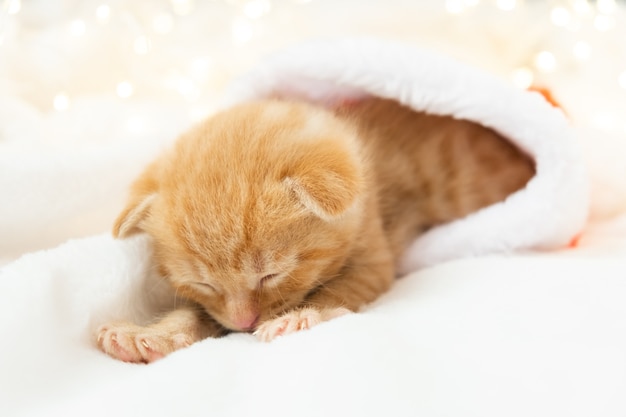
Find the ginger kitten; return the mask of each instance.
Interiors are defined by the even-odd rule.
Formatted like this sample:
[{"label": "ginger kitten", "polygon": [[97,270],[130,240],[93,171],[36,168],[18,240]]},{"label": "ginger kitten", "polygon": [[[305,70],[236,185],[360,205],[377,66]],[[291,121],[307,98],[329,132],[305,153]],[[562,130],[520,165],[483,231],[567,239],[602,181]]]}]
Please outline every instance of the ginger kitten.
[{"label": "ginger kitten", "polygon": [[230,331],[254,332],[264,342],[356,310],[385,292],[393,282],[396,260],[411,241],[429,227],[455,219],[501,200],[525,185],[535,172],[531,160],[492,131],[470,122],[417,113],[390,100],[368,99],[333,112],[302,103],[269,100],[240,105],[216,115],[182,136],[173,148],[150,165],[132,186],[129,202],[115,224],[113,234],[121,239],[141,231],[150,234],[154,244],[154,260],[177,294],[190,301],[145,327],[126,322],[103,325],[98,331],[98,346],[112,357],[131,362],[150,362],[203,338],[222,335]]}]

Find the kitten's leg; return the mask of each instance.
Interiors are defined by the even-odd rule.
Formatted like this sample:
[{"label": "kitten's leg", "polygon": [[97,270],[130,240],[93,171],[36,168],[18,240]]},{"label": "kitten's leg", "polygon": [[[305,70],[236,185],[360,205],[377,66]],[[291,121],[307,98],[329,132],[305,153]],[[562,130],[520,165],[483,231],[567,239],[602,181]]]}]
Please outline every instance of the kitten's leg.
[{"label": "kitten's leg", "polygon": [[191,307],[185,307],[171,311],[157,322],[147,326],[141,326],[127,322],[117,322],[101,326],[97,332],[97,343],[101,350],[113,357],[126,362],[147,363],[157,360],[176,350],[186,347],[195,342],[211,336],[221,336],[221,330],[218,325],[210,320],[205,313]]},{"label": "kitten's leg", "polygon": [[274,319],[263,322],[253,334],[260,340],[267,342],[273,340],[274,338],[298,331],[308,329],[320,323],[340,316],[352,312],[348,308],[342,307],[322,308],[322,309],[306,307],[290,311]]},{"label": "kitten's leg", "polygon": [[317,289],[307,297],[302,307],[288,312],[276,318],[262,323],[255,332],[256,337],[263,341],[270,341],[276,337],[297,331],[307,329],[321,322],[326,321],[357,310],[364,305],[375,300],[379,296],[389,289],[394,279],[394,265],[391,253],[378,221],[371,221],[368,228],[365,232],[338,276]]}]

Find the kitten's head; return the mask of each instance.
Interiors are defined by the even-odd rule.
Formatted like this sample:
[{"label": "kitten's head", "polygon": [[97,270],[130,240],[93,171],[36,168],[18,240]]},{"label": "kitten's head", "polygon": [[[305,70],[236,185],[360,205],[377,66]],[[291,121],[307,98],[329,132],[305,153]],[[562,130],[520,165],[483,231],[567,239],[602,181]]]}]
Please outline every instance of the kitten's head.
[{"label": "kitten's head", "polygon": [[350,250],[360,224],[364,189],[362,160],[353,129],[331,114],[307,105],[274,101],[266,101],[242,105],[216,115],[180,138],[173,150],[152,164],[137,181],[132,189],[130,201],[115,223],[114,236],[123,237],[139,232],[147,232],[153,238],[157,262],[178,293],[198,302],[225,327],[234,330],[250,330],[258,323],[299,304],[310,292],[338,273]]}]

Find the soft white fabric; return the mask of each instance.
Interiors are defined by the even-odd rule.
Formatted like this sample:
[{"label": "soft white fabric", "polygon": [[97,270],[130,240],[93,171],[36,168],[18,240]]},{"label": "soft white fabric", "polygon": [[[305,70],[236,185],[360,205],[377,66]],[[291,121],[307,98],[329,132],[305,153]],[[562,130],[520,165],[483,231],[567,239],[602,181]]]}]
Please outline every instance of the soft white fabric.
[{"label": "soft white fabric", "polygon": [[537,174],[526,187],[502,203],[491,206],[459,221],[433,229],[417,240],[409,250],[400,267],[405,273],[420,267],[460,257],[514,250],[555,248],[564,246],[580,231],[587,218],[589,202],[588,180],[578,141],[562,112],[554,108],[540,94],[519,91],[489,75],[437,54],[400,43],[368,39],[320,41],[299,45],[268,60],[236,83],[227,94],[225,106],[257,98],[275,96],[302,99],[330,106],[368,94],[397,100],[417,110],[474,121],[495,130],[532,156],[536,163]]},{"label": "soft white fabric", "polygon": [[108,97],[77,99],[74,106],[65,112],[50,113],[41,111],[23,101],[0,95],[0,266],[24,253],[56,246],[71,238],[88,236],[109,230],[118,212],[122,209],[131,182],[156,155],[174,141],[177,135],[192,123],[185,110],[174,103],[137,102],[122,103]]},{"label": "soft white fabric", "polygon": [[116,361],[99,352],[91,338],[96,325],[111,318],[146,316],[147,296],[160,293],[149,275],[149,250],[144,237],[118,242],[106,235],[72,241],[56,249],[27,255],[0,271],[0,335],[0,415],[5,416],[276,416],[496,416],[591,416],[616,417],[626,415],[626,279],[626,218],[604,229],[590,230],[577,250],[571,252],[507,257],[494,256],[457,261],[430,268],[400,279],[391,291],[362,313],[345,316],[302,333],[281,338],[269,344],[258,342],[250,335],[234,335],[221,339],[207,339],[151,365],[134,365]]}]

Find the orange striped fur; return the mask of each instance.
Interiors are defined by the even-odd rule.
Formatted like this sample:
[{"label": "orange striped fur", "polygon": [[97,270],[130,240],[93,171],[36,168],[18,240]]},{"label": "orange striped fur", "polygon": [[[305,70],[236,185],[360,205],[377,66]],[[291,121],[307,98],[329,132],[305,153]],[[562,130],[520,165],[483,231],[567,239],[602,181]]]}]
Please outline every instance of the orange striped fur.
[{"label": "orange striped fur", "polygon": [[227,331],[253,331],[262,340],[268,340],[356,310],[377,298],[393,283],[395,262],[408,244],[420,233],[435,225],[456,219],[502,199],[525,185],[535,172],[531,160],[492,131],[467,121],[416,113],[390,100],[370,99],[331,112],[305,104],[271,100],[245,104],[218,114],[183,135],[172,149],[148,167],[132,187],[129,203],[116,222],[113,233],[120,238],[146,231],[153,238],[156,263],[177,293],[190,301],[146,328],[130,323],[111,323],[99,329],[98,342],[103,351],[126,362],[150,362],[206,336],[218,336]]}]

